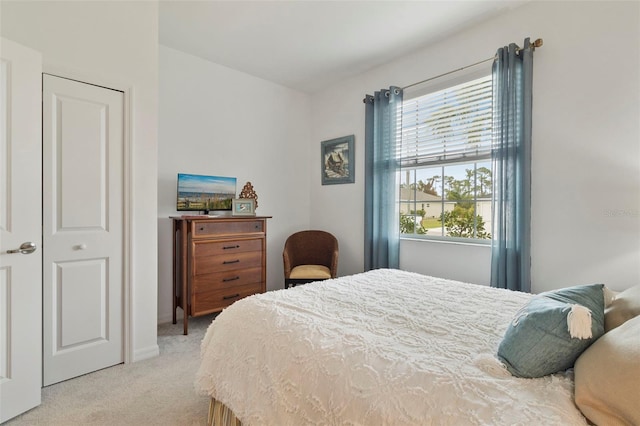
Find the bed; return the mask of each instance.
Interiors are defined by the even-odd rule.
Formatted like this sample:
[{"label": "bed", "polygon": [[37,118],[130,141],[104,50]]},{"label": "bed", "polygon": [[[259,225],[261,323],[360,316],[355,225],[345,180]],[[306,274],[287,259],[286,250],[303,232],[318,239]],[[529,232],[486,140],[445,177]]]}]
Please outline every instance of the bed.
[{"label": "bed", "polygon": [[256,425],[479,425],[548,424],[581,425],[588,423],[574,403],[572,371],[531,379],[516,378],[509,373],[496,357],[496,349],[513,317],[533,295],[436,278],[403,271],[382,269],[253,296],[241,300],[224,310],[211,324],[202,342],[201,363],[196,379],[196,389],[212,398],[212,410],[218,410],[217,417],[232,418],[231,424]]}]

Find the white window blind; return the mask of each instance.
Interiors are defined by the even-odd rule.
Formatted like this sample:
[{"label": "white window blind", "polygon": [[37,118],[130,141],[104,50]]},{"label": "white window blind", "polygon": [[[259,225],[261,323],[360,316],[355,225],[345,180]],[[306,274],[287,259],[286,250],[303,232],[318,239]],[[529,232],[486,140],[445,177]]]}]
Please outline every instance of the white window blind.
[{"label": "white window blind", "polygon": [[402,115],[402,137],[397,151],[401,167],[422,166],[464,161],[471,161],[491,158],[492,103],[492,80],[490,75],[403,102]]}]

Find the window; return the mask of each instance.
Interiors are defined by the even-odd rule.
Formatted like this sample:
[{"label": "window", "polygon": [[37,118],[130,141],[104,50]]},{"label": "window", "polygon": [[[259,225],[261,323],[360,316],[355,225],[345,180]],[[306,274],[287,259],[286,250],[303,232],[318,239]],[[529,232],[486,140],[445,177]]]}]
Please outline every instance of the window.
[{"label": "window", "polygon": [[399,199],[401,236],[433,238],[486,240],[491,238],[492,173],[491,168],[492,94],[492,79],[489,75],[403,101],[401,142],[397,150],[401,168],[398,177],[400,184]]}]

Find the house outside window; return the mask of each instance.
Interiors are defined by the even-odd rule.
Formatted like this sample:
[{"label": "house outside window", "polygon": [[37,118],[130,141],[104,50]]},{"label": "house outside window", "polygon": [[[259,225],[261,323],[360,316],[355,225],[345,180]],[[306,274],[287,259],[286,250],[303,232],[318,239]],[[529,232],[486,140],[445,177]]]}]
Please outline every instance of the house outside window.
[{"label": "house outside window", "polygon": [[492,197],[491,144],[492,118],[492,84],[491,75],[485,75],[479,78],[468,79],[403,101],[401,142],[397,152],[401,168],[398,174],[400,223],[401,237],[482,242],[488,243],[491,237]]}]

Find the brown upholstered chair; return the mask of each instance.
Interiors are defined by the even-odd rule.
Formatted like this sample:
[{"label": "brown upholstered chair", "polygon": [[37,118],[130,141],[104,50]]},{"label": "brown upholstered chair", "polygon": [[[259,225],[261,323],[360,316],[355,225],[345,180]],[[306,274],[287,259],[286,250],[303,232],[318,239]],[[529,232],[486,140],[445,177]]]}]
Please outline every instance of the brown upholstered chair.
[{"label": "brown upholstered chair", "polygon": [[305,283],[337,277],[338,257],[338,243],[336,238],[329,232],[317,230],[307,230],[294,233],[288,237],[284,245],[283,255],[285,282],[285,288]]}]

